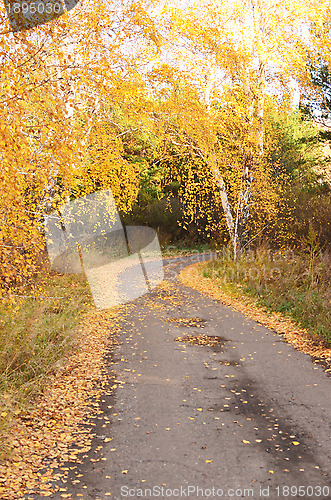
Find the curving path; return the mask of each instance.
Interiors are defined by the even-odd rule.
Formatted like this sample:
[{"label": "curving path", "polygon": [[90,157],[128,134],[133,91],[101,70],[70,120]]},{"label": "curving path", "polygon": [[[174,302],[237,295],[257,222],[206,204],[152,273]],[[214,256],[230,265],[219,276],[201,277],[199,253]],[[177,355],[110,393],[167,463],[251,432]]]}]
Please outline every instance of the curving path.
[{"label": "curving path", "polygon": [[[322,368],[313,364],[310,357],[296,351],[276,334],[241,314],[180,284],[176,277],[183,266],[192,263],[190,257],[165,262],[166,280],[164,286],[126,306],[120,326],[122,332],[119,346],[109,367],[111,375],[115,371],[116,387],[105,392],[100,415],[94,420],[96,436],[91,451],[83,457],[81,464],[67,464],[71,468],[67,485],[71,498],[93,499],[154,498],[268,498],[273,500],[278,498],[331,499],[330,466],[331,462],[330,439],[331,392],[330,380]],[[214,337],[205,345],[197,345],[194,339],[202,335]],[[185,334],[191,335],[195,343],[174,341]],[[52,498],[62,498],[60,492]]]}]

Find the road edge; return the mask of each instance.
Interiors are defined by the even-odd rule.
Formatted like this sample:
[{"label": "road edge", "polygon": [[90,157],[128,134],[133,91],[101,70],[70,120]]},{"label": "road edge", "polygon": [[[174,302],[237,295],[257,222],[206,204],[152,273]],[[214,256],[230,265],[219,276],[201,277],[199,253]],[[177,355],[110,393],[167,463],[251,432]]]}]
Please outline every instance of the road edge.
[{"label": "road edge", "polygon": [[271,312],[267,312],[257,305],[257,303],[253,298],[239,294],[233,295],[225,292],[220,288],[216,284],[212,279],[201,275],[201,268],[207,263],[203,262],[199,262],[186,267],[179,273],[178,278],[180,282],[184,285],[194,289],[238,311],[243,313],[249,318],[256,321],[272,330],[276,333],[282,336],[283,340],[291,345],[296,349],[312,357],[314,363],[322,364],[326,372],[331,374],[331,349],[319,344],[310,339],[307,330],[299,327],[295,322],[279,313]]}]

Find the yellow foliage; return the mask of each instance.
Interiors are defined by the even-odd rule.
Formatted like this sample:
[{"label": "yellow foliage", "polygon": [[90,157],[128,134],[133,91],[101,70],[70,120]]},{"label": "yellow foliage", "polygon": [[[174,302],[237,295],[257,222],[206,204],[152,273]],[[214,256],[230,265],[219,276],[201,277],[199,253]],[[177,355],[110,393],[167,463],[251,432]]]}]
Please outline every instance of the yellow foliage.
[{"label": "yellow foliage", "polygon": [[4,8],[0,15],[0,95],[1,107],[0,124],[1,184],[0,221],[0,268],[2,293],[7,296],[12,285],[29,285],[44,252],[43,220],[45,215],[71,197],[80,195],[81,190],[89,192],[111,186],[119,209],[128,211],[136,197],[139,176],[134,166],[123,160],[121,139],[103,133],[101,125],[94,127],[100,106],[105,102],[114,109],[126,108],[127,116],[134,115],[141,124],[143,119],[139,117],[139,110],[145,103],[137,69],[137,55],[122,50],[123,42],[136,38],[155,39],[155,30],[142,6],[118,4],[115,23],[113,7],[99,0],[88,0],[56,20],[28,31],[11,34]]}]

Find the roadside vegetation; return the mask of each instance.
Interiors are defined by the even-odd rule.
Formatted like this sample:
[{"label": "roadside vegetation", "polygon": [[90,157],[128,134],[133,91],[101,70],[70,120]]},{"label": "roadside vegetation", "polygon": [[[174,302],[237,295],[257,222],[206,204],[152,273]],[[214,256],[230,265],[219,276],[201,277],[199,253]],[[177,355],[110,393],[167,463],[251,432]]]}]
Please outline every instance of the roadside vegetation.
[{"label": "roadside vegetation", "polygon": [[329,251],[320,251],[314,233],[310,233],[310,238],[306,243],[306,247],[299,251],[288,249],[281,251],[273,251],[265,245],[248,252],[239,260],[235,263],[229,256],[220,254],[220,260],[209,262],[205,264],[201,271],[203,277],[212,278],[221,289],[229,294],[240,295],[245,294],[255,299],[257,304],[266,311],[278,312],[290,318],[307,331],[312,340],[327,347],[331,347],[331,318],[330,314],[331,294],[331,255]]},{"label": "roadside vegetation", "polygon": [[[86,280],[82,275],[61,275],[54,272],[48,273],[44,272],[38,278],[38,292],[35,287],[24,295],[12,296],[10,301],[0,305],[0,391],[2,403],[0,417],[0,438],[3,432],[7,431],[12,421],[12,417],[32,407],[36,398],[41,392],[50,375],[65,366],[66,358],[74,349],[76,329],[91,300]],[[5,442],[1,438],[0,457],[9,450],[4,448]]]}]

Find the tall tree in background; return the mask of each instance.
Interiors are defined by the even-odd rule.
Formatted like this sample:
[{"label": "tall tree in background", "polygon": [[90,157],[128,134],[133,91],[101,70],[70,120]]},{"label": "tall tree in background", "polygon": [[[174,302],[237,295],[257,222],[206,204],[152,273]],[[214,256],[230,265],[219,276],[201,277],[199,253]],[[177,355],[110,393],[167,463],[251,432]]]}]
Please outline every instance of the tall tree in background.
[{"label": "tall tree in background", "polygon": [[316,66],[310,65],[310,69],[312,86],[307,96],[301,96],[300,107],[311,116],[310,117],[323,126],[331,129],[331,77],[328,64],[322,61]]},{"label": "tall tree in background", "polygon": [[[236,259],[254,235],[252,231],[264,229],[251,226],[252,210],[260,213],[260,220],[271,218],[277,201],[277,192],[267,161],[269,144],[265,134],[264,111],[268,87],[283,95],[289,94],[293,77],[303,90],[312,86],[307,60],[313,64],[321,58],[330,66],[331,41],[326,28],[331,21],[327,0],[296,3],[289,0],[198,1],[182,9],[156,5],[146,1],[108,3],[102,0],[86,0],[58,19],[32,30],[14,34],[9,33],[5,10],[1,13],[0,60],[1,120],[0,125],[1,175],[2,185],[0,216],[0,257],[2,281],[7,286],[14,278],[22,283],[33,272],[35,257],[43,247],[42,222],[44,214],[71,197],[105,186],[114,186],[118,203],[129,209],[137,195],[138,173],[135,166],[124,158],[123,138],[129,129],[157,136],[159,147],[154,150],[157,156],[170,145],[186,158],[191,171],[198,164],[202,176],[207,171],[224,212],[225,222]],[[104,109],[112,110],[105,121]]]},{"label": "tall tree in background", "polygon": [[[212,0],[193,3],[184,8],[170,8],[164,15],[163,29],[168,65],[176,68],[186,75],[190,86],[197,91],[197,99],[206,112],[205,127],[200,133],[205,145],[200,147],[199,154],[207,164],[218,186],[229,234],[233,247],[235,258],[240,255],[242,246],[247,243],[249,236],[249,223],[253,200],[252,194],[257,170],[263,161],[265,151],[264,122],[264,108],[267,85],[281,94],[292,94],[293,77],[300,86],[308,87],[310,83],[309,72],[306,67],[307,57],[313,43],[318,45],[320,53],[328,49],[325,36],[321,36],[318,40],[309,33],[308,27],[314,23],[320,25],[328,16],[327,1],[294,3],[289,0],[242,0],[218,2]],[[235,203],[231,203],[229,196],[231,188],[225,180],[219,160],[215,154],[217,144],[215,133],[207,124],[214,121],[217,101],[225,85],[240,97],[236,104],[236,113],[244,124],[245,138],[239,148],[241,159],[240,189]],[[163,57],[161,74],[167,75]],[[226,168],[233,170],[231,155]]]}]

